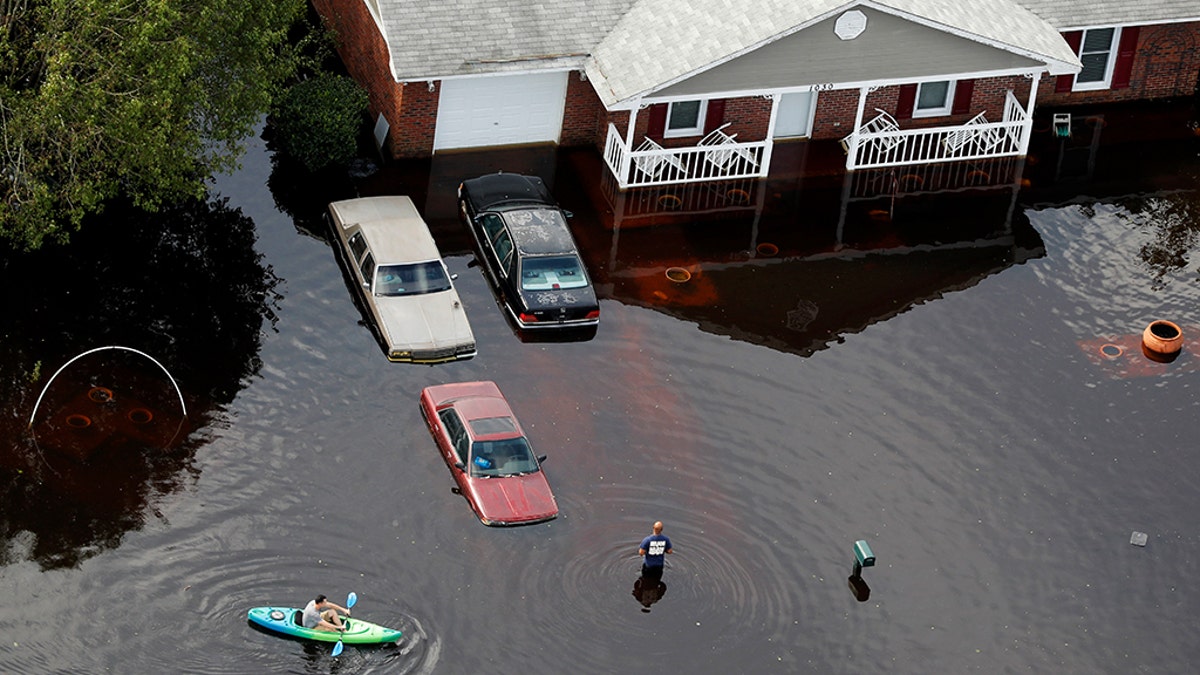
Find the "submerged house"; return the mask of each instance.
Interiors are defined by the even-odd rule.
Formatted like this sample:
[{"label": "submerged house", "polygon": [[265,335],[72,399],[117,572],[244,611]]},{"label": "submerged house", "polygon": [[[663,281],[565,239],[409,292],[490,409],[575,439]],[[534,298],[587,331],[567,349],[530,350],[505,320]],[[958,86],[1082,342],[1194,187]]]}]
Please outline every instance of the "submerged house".
[{"label": "submerged house", "polygon": [[392,157],[425,157],[451,150],[537,143],[597,147],[614,182],[623,188],[766,177],[776,142],[794,139],[841,140],[847,171],[1022,156],[1027,152],[1035,107],[1167,98],[1194,94],[1200,72],[1200,3],[1190,0],[1100,3],[1077,0],[742,0],[563,0],[537,4],[522,0],[313,0],[318,11],[339,36],[341,55],[352,75],[368,89],[378,147]]}]

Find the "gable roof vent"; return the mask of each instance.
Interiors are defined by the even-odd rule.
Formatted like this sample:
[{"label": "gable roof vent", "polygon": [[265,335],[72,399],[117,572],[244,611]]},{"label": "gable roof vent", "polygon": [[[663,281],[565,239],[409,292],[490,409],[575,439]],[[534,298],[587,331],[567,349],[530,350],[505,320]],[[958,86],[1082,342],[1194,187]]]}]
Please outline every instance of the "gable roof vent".
[{"label": "gable roof vent", "polygon": [[858,10],[850,10],[839,16],[835,24],[835,33],[841,40],[851,40],[859,36],[866,30],[867,24],[867,16]]}]

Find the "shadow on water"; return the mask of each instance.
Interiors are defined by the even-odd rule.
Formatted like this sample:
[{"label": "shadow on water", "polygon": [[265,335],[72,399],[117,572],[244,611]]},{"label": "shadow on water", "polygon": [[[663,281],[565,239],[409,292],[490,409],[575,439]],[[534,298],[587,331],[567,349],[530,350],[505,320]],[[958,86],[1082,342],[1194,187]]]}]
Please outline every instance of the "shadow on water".
[{"label": "shadow on water", "polygon": [[267,182],[267,186],[278,210],[289,217],[300,234],[332,244],[329,234],[329,226],[325,220],[328,204],[332,201],[356,197],[355,180],[368,176],[378,168],[373,161],[364,157],[357,159],[349,169],[332,167],[315,172],[307,170],[302,163],[275,148],[271,126],[264,128],[263,137],[270,152],[271,169]]},{"label": "shadow on water", "polygon": [[[1040,237],[1015,205],[1024,164],[1013,159],[952,167],[938,166],[850,174],[821,166],[843,160],[823,156],[826,143],[781,145],[767,180],[620,191],[594,151],[528,147],[496,151],[447,153],[428,160],[393,163],[360,183],[362,194],[413,194],[444,254],[476,251],[458,217],[455,198],[459,181],[498,170],[543,176],[563,207],[576,215],[569,221],[600,298],[652,309],[696,324],[704,331],[807,356],[869,326],[953,291],[967,288],[1007,268],[1045,254]],[[544,341],[547,336],[527,335],[508,322],[521,341]],[[553,337],[557,341],[588,340],[595,332]]]},{"label": "shadow on water", "polygon": [[633,597],[642,605],[642,612],[649,613],[651,606],[663,598],[667,590],[667,585],[662,580],[660,575],[642,575],[635,581],[632,592]]},{"label": "shadow on water", "polygon": [[[0,273],[5,296],[0,355],[6,377],[4,435],[9,440],[0,451],[0,565],[31,558],[44,568],[70,567],[120,542],[125,532],[142,526],[158,495],[174,491],[192,477],[192,456],[204,443],[202,428],[219,420],[222,410],[261,366],[258,355],[264,323],[274,324],[277,279],[255,250],[254,223],[224,203],[198,201],[154,214],[116,205],[77,234],[70,244],[7,259]],[[61,366],[86,351],[117,344],[137,351],[162,364],[168,375],[149,360],[126,351],[104,350],[82,357],[54,377]]]}]

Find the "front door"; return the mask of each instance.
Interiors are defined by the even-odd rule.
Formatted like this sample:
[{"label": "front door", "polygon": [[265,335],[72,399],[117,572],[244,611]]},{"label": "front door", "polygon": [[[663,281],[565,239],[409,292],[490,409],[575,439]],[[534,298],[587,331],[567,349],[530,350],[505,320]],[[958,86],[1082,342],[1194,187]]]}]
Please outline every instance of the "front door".
[{"label": "front door", "polygon": [[776,120],[774,138],[808,137],[811,132],[813,106],[815,99],[815,93],[811,92],[804,92],[783,94],[780,100]]}]

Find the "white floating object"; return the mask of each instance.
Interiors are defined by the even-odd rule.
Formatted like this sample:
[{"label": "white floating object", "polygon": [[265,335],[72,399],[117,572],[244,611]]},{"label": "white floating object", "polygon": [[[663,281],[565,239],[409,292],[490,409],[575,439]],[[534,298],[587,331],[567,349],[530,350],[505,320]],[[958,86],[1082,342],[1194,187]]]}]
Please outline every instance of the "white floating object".
[{"label": "white floating object", "polygon": [[1143,547],[1147,545],[1148,536],[1146,533],[1134,531],[1129,542],[1133,545]]}]

